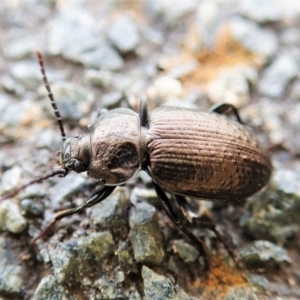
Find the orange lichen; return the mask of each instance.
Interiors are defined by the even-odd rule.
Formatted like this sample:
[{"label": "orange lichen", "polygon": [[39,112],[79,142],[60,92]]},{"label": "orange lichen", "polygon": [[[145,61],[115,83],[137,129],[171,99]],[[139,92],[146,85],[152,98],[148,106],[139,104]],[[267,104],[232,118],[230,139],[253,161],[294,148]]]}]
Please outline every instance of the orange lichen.
[{"label": "orange lichen", "polygon": [[[224,262],[222,258],[216,256],[211,262],[211,268],[207,275],[207,278],[201,282],[203,292],[201,296],[205,299],[221,299],[226,298],[229,289],[240,287],[238,288],[249,286],[245,275],[243,271],[239,270],[235,267],[230,267]],[[197,281],[198,288],[199,290],[199,281]]]},{"label": "orange lichen", "polygon": [[[193,42],[187,42],[180,57],[177,57],[170,60],[171,68],[193,61],[199,62],[199,67],[192,70],[188,74],[184,74],[180,79],[185,83],[185,87],[193,87],[205,84],[209,81],[217,76],[222,70],[238,65],[259,65],[259,59],[257,56],[246,49],[236,40],[232,36],[230,30],[227,26],[222,26],[216,36],[215,44],[213,49],[201,49],[198,51],[192,46]],[[195,40],[199,38],[194,31],[187,40]]]}]

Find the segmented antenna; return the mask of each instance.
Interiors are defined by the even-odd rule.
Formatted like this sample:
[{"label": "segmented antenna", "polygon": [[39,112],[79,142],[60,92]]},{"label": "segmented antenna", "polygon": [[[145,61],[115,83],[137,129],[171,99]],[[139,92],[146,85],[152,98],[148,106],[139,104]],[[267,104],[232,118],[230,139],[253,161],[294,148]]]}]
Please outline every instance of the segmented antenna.
[{"label": "segmented antenna", "polygon": [[52,92],[48,81],[46,75],[43,58],[42,54],[38,51],[36,51],[36,55],[37,55],[40,66],[40,69],[43,76],[43,81],[47,90],[49,99],[50,99],[57,121],[59,126],[63,142],[64,141],[66,140],[66,135],[64,131],[62,120],[60,113],[58,109]]},{"label": "segmented antenna", "polygon": [[46,175],[31,181],[21,186],[15,190],[7,194],[2,198],[0,198],[0,201],[2,201],[15,196],[16,195],[21,191],[31,185],[37,183],[41,182],[47,179],[58,175],[60,177],[64,177],[67,175],[68,171],[67,169],[59,169],[59,170],[52,172]]}]

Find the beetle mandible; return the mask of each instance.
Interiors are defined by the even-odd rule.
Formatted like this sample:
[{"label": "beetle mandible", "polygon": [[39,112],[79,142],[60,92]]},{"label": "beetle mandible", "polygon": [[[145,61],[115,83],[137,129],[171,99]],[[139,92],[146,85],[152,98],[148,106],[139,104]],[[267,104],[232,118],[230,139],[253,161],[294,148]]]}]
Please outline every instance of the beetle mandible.
[{"label": "beetle mandible", "polygon": [[[269,158],[260,147],[256,141],[244,128],[237,111],[232,105],[223,103],[212,108],[210,112],[201,112],[196,110],[173,107],[160,107],[156,109],[148,116],[146,101],[142,100],[139,114],[128,108],[114,109],[100,116],[93,124],[89,125],[90,135],[66,138],[61,117],[57,107],[46,76],[42,55],[37,52],[39,62],[45,85],[59,125],[63,141],[63,146],[59,156],[59,163],[63,168],[30,182],[5,197],[11,197],[27,186],[57,175],[64,178],[69,171],[82,172],[87,172],[88,176],[102,182],[101,187],[95,190],[82,206],[56,213],[53,221],[35,240],[43,235],[48,228],[58,220],[101,202],[109,196],[117,186],[125,184],[141,170],[146,171],[152,179],[153,185],[165,211],[171,219],[193,242],[204,257],[206,269],[210,268],[204,245],[202,240],[194,235],[184,224],[183,219],[187,219],[192,224],[212,230],[223,244],[233,259],[236,259],[233,253],[223,240],[222,236],[213,223],[203,223],[193,215],[189,203],[185,197],[216,201],[239,202],[256,193],[269,181],[272,171],[272,166]],[[176,212],[166,192],[170,193],[180,207],[181,216]],[[221,115],[230,110],[235,114],[238,122],[233,121]]]}]

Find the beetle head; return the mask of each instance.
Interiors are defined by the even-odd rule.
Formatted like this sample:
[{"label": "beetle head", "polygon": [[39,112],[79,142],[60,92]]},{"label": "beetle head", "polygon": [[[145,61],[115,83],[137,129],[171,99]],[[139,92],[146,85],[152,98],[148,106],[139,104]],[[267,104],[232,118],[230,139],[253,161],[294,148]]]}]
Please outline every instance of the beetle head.
[{"label": "beetle head", "polygon": [[68,138],[64,141],[63,150],[59,154],[58,161],[59,165],[60,165],[68,170],[72,170],[78,173],[86,171],[88,167],[90,155],[89,146],[89,136],[81,137],[83,136],[75,136],[77,137]]}]

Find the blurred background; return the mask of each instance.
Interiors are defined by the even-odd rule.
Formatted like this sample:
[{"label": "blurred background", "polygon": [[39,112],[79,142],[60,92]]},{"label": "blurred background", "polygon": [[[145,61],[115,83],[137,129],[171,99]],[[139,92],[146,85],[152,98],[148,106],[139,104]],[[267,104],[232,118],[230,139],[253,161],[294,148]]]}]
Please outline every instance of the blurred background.
[{"label": "blurred background", "polygon": [[12,199],[0,202],[0,299],[300,299],[300,241],[299,237],[300,191],[300,2],[289,0],[186,0],[182,1],[162,0],[51,0],[1,0],[0,8],[0,193],[4,194],[31,180],[57,168],[56,153],[61,147],[61,136],[46,92],[35,53],[37,49],[43,54],[47,76],[63,119],[65,129],[68,136],[88,133],[87,125],[93,122],[102,110],[123,106],[137,109],[140,98],[146,94],[150,111],[161,105],[182,106],[206,111],[213,105],[220,102],[228,102],[235,105],[247,127],[270,153],[275,171],[269,187],[263,192],[248,200],[244,208],[201,202],[201,213],[211,215],[226,235],[246,269],[237,269],[213,234],[193,229],[195,234],[204,238],[211,255],[212,271],[205,275],[202,270],[204,262],[190,242],[167,217],[160,207],[148,177],[141,173],[125,187],[119,188],[109,199],[79,215],[60,221],[49,238],[32,246],[30,240],[52,219],[54,212],[82,204],[95,188],[95,183],[83,174],[69,174],[65,179],[53,178],[41,184],[32,186]]}]

